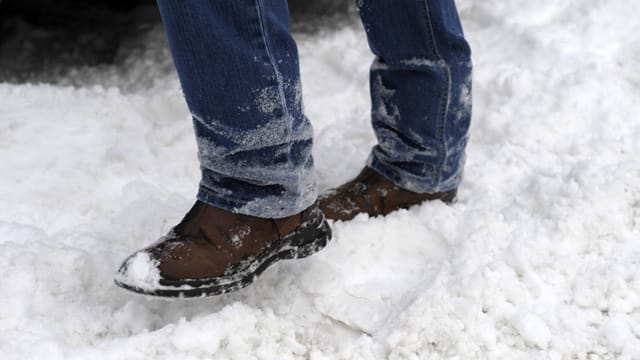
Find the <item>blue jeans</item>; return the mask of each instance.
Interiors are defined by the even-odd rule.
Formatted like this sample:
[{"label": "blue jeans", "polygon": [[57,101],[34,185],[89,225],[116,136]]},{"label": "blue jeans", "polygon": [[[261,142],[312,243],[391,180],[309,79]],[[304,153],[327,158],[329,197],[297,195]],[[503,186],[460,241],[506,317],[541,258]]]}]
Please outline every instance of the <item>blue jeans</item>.
[{"label": "blue jeans", "polygon": [[[312,157],[312,127],[302,110],[300,75],[296,44],[290,33],[287,0],[157,0],[185,97],[193,118],[202,173],[198,199],[213,206],[240,213],[267,218],[280,218],[295,214],[310,206],[317,198]],[[471,63],[469,46],[465,40],[453,0],[357,0],[358,8],[375,59],[370,72],[372,122],[378,141],[366,164],[402,188],[416,192],[438,192],[457,188],[461,180],[471,112]]]}]

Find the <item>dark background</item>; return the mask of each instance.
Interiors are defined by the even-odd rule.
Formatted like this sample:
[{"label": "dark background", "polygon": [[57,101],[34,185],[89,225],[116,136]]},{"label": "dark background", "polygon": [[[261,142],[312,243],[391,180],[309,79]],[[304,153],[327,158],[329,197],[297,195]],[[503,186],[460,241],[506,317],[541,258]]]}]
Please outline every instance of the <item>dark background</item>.
[{"label": "dark background", "polygon": [[[47,26],[69,26],[92,23],[92,20],[100,20],[100,24],[105,22],[103,15],[110,12],[116,14],[130,12],[140,6],[155,6],[155,0],[22,0],[0,0],[0,17],[19,15],[31,23]],[[295,18],[299,19],[306,16],[324,16],[346,11],[352,1],[346,0],[289,0],[289,6]]]},{"label": "dark background", "polygon": [[[55,74],[52,78],[50,69],[55,67],[57,73],[64,73],[65,69],[112,64],[117,61],[118,51],[126,40],[141,34],[161,23],[154,0],[0,0],[0,82],[55,82]],[[292,16],[292,27],[294,31],[312,33],[340,25],[353,16],[353,0],[288,0]]]}]

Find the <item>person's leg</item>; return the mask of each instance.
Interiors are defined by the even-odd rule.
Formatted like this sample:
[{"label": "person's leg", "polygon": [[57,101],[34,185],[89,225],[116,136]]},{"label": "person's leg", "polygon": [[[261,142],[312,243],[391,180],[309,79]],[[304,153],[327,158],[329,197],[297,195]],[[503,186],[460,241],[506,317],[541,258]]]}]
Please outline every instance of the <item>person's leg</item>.
[{"label": "person's leg", "polygon": [[116,283],[126,289],[145,294],[172,297],[191,297],[222,294],[249,285],[263,271],[278,260],[306,257],[322,249],[331,237],[331,232],[322,212],[314,204],[316,193],[311,152],[312,140],[311,125],[302,112],[300,81],[296,45],[289,31],[289,20],[286,0],[158,0],[174,60],[194,123],[202,172],[198,200],[182,221],[157,242],[127,257],[116,275]]},{"label": "person's leg", "polygon": [[367,168],[355,179],[321,198],[321,206],[329,218],[347,220],[362,212],[374,216],[413,205],[425,200],[441,199],[448,202],[452,200],[461,181],[471,113],[471,62],[470,49],[463,35],[454,0],[358,0],[358,6],[371,49],[376,57],[370,70],[370,82],[372,106],[372,124],[378,140],[367,162]]},{"label": "person's leg", "polygon": [[379,142],[373,150],[368,165],[401,187],[418,193],[431,193],[451,190],[458,187],[462,174],[471,113],[471,64],[470,49],[463,35],[454,0],[359,0],[359,11],[365,27],[371,48],[376,57],[371,69],[370,80],[372,104],[372,122]]},{"label": "person's leg", "polygon": [[297,48],[289,30],[289,17],[286,0],[188,0],[157,0],[187,103],[193,116],[202,174],[198,199],[210,205],[234,212],[267,218],[281,218],[295,214],[310,206],[317,199],[311,151],[312,143],[312,128],[303,114]]}]

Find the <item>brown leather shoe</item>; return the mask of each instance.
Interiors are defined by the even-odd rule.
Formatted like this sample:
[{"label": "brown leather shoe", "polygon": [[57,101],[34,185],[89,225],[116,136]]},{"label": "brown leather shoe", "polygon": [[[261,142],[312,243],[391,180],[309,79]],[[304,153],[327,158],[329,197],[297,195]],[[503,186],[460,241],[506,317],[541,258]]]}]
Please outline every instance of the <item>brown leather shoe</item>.
[{"label": "brown leather shoe", "polygon": [[430,193],[417,193],[402,189],[369,167],[365,167],[356,178],[319,197],[319,205],[328,219],[345,221],[350,220],[360,213],[366,213],[372,217],[387,214],[398,209],[410,207],[429,200],[440,200],[446,203],[451,203],[455,198],[457,189],[444,192]]},{"label": "brown leather shoe", "polygon": [[181,222],[166,235],[150,246],[135,253],[125,260],[115,278],[116,284],[126,289],[143,294],[168,297],[195,297],[221,294],[242,288],[252,283],[258,275],[280,259],[304,258],[322,249],[331,238],[331,231],[322,212],[316,204],[296,215],[281,219],[267,219],[229,212],[197,201]]}]

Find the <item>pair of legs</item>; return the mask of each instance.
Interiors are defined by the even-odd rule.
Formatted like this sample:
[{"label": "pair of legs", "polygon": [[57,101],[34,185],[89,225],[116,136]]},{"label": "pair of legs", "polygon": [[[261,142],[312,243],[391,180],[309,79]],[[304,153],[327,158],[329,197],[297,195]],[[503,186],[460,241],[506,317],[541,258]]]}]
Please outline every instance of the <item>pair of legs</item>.
[{"label": "pair of legs", "polygon": [[[158,0],[170,45],[186,99],[193,117],[202,171],[198,200],[229,211],[266,218],[281,218],[295,214],[309,207],[317,198],[312,157],[312,127],[303,112],[297,47],[289,31],[289,17],[286,0],[192,0],[188,1]],[[461,179],[470,115],[471,73],[470,50],[464,38],[453,0],[359,0],[359,11],[375,58],[370,73],[372,122],[378,141],[366,165],[402,188],[419,193],[441,192],[457,188]]]},{"label": "pair of legs", "polygon": [[[137,291],[150,284],[133,284],[125,275],[127,269],[146,269],[144,274],[153,277],[158,267],[160,278],[173,278],[166,286],[198,288],[203,283],[209,290],[231,282],[236,289],[246,283],[232,276],[254,277],[257,272],[237,268],[237,264],[267,256],[253,265],[261,270],[279,258],[303,257],[323,246],[331,234],[320,212],[312,206],[317,199],[312,154],[312,127],[303,112],[301,82],[296,44],[290,33],[287,0],[157,0],[187,103],[192,114],[202,173],[197,204],[169,236],[169,245],[149,250],[123,265],[119,283]],[[430,199],[429,194],[453,194],[461,181],[471,110],[471,63],[469,46],[465,40],[453,0],[357,0],[358,8],[374,58],[370,73],[371,111],[373,127],[378,140],[358,180],[324,201],[324,211],[334,211],[336,206],[358,202],[358,193],[369,202],[371,193],[377,193],[382,207],[388,191],[397,192],[403,200],[391,209],[412,204],[412,199]],[[220,267],[214,271],[193,272],[184,262],[195,256],[206,266]],[[267,234],[272,228],[276,240],[263,241],[248,235],[257,229]],[[172,276],[164,276],[169,262],[177,264]],[[185,238],[201,238],[199,245],[185,245]],[[355,212],[378,208],[365,202]],[[300,248],[300,252],[284,252],[283,248]],[[374,190],[368,194],[358,190],[368,186]],[[193,225],[209,216],[208,224]],[[220,228],[221,219],[228,216],[228,223]],[[228,291],[223,289],[205,292],[216,293]],[[158,294],[154,289],[142,292]],[[286,244],[272,245],[286,239]],[[297,232],[299,236],[286,238]]]}]

